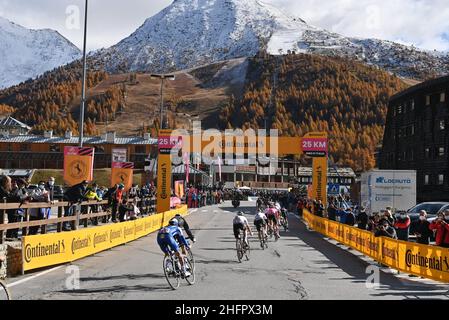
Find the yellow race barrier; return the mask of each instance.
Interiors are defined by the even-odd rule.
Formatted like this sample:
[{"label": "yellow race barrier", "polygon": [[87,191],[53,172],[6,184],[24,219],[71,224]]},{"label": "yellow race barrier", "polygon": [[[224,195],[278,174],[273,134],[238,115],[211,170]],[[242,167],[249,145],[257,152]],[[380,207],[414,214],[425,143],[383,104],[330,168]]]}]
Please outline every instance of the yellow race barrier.
[{"label": "yellow race barrier", "polygon": [[315,216],[304,209],[304,219],[312,229],[324,235],[348,246],[366,255],[383,264],[400,271],[438,281],[449,283],[449,250],[444,248],[396,240],[383,237],[375,237],[373,233],[323,218]]},{"label": "yellow race barrier", "polygon": [[158,230],[169,222],[176,214],[187,215],[187,206],[183,206],[177,209],[136,220],[75,231],[70,232],[41,235],[27,236],[23,238],[22,243],[23,267],[24,271],[70,262],[74,261],[140,238]]}]

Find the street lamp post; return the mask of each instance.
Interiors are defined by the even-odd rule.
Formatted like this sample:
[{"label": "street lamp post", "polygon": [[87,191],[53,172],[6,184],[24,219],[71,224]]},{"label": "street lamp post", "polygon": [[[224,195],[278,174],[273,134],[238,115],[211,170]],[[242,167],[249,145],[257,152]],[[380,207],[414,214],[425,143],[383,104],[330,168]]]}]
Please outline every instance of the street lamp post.
[{"label": "street lamp post", "polygon": [[[166,79],[174,81],[175,79],[175,75],[171,74],[151,74],[151,79],[156,78],[161,80],[160,97],[160,128],[163,129],[167,129],[168,125],[164,126],[163,115],[164,103],[163,94],[165,78]],[[167,121],[168,123],[168,119],[167,117]]]},{"label": "street lamp post", "polygon": [[87,56],[86,52],[87,38],[87,31],[88,9],[88,0],[85,0],[85,10],[84,33],[83,56],[83,70],[82,89],[82,93],[80,110],[79,129],[80,132],[79,137],[79,146],[83,148],[84,125],[84,114],[86,95],[86,88],[87,66]]}]

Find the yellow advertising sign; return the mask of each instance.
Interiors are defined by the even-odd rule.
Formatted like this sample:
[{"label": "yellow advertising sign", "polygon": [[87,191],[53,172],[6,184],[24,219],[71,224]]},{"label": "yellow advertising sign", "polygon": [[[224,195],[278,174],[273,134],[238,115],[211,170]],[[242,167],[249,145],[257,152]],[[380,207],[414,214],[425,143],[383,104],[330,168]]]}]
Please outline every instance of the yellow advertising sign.
[{"label": "yellow advertising sign", "polygon": [[[336,240],[361,252],[379,262],[392,268],[411,274],[443,282],[449,282],[449,253],[445,248],[395,240],[383,237],[375,237],[373,233],[315,216],[306,210],[304,210],[304,218],[310,227],[326,236]],[[325,230],[322,226],[326,226]]]},{"label": "yellow advertising sign", "polygon": [[156,211],[159,213],[165,212],[170,210],[171,188],[172,175],[171,154],[170,155],[171,150],[177,146],[179,142],[179,136],[175,139],[171,136],[172,130],[160,130],[158,140],[158,145],[159,153],[158,160],[157,183],[157,194]]},{"label": "yellow advertising sign", "polygon": [[325,208],[327,204],[327,176],[328,170],[327,157],[317,157],[313,159],[313,165],[312,188],[312,192],[313,196],[311,197],[315,200],[321,200]]},{"label": "yellow advertising sign", "polygon": [[115,186],[117,184],[124,184],[125,188],[125,191],[127,191],[132,187],[133,181],[133,175],[134,163],[120,162],[114,162],[113,164],[112,162],[111,179],[111,186]]},{"label": "yellow advertising sign", "polygon": [[187,206],[180,207],[182,208],[132,221],[69,232],[30,236],[23,237],[23,265],[24,271],[73,261],[114,247],[137,239],[158,230],[165,225],[177,214],[187,215]]},{"label": "yellow advertising sign", "polygon": [[70,186],[78,184],[85,180],[89,181],[93,180],[94,151],[94,149],[92,148],[66,147],[64,149],[64,181]]}]

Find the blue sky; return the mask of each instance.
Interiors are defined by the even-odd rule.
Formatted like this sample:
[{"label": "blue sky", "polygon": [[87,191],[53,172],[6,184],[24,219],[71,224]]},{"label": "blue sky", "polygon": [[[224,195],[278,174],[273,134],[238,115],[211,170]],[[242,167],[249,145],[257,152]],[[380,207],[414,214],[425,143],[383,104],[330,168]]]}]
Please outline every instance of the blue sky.
[{"label": "blue sky", "polygon": [[[448,0],[330,0],[265,0],[265,2],[272,4],[291,14],[295,14],[313,25],[348,36],[354,36],[368,38],[376,38],[400,42],[406,44],[413,44],[417,47],[433,50],[449,51],[449,9]],[[90,0],[89,50],[111,46],[129,35],[143,23],[145,19],[155,14],[173,1],[170,0]],[[81,48],[82,32],[81,28],[67,27],[67,10],[73,13],[73,5],[81,10],[81,17],[85,0],[0,0],[0,15],[17,23],[29,28],[48,28],[55,29]]]}]

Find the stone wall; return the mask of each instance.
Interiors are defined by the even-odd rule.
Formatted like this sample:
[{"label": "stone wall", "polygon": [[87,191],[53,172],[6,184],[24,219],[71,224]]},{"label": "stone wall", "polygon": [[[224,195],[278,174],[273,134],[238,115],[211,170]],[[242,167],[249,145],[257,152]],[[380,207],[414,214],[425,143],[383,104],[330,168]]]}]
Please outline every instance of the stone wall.
[{"label": "stone wall", "polygon": [[1,262],[0,273],[0,280],[8,276],[15,276],[20,274],[22,270],[22,245],[20,241],[16,242],[8,242],[4,244],[0,245],[0,256],[6,256],[6,261]]}]

